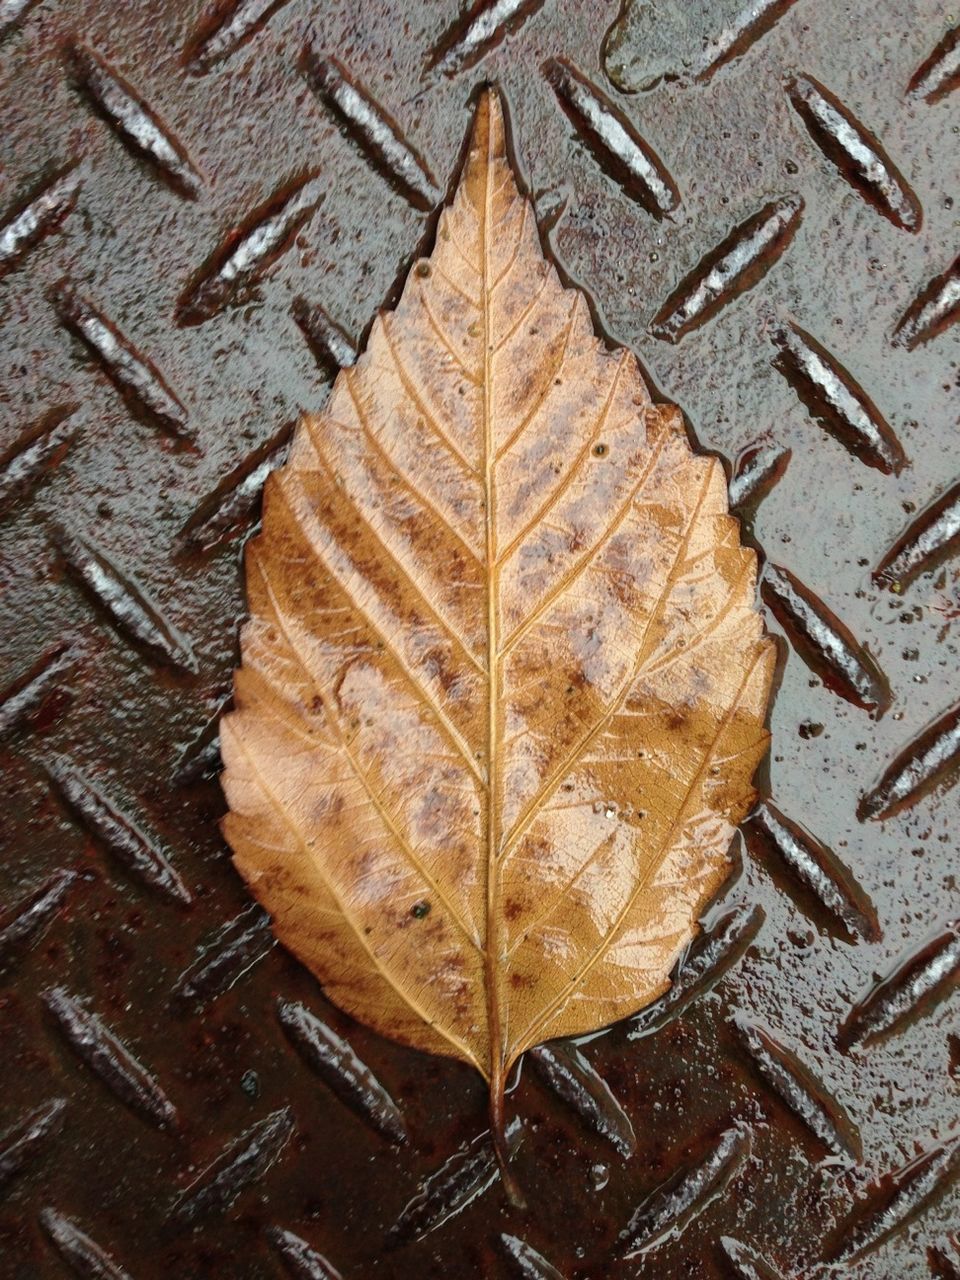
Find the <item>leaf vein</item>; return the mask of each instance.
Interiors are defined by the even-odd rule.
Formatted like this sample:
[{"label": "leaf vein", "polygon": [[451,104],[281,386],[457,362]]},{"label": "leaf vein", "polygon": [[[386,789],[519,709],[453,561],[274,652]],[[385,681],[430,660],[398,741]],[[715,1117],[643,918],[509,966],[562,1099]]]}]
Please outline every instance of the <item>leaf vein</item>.
[{"label": "leaf vein", "polygon": [[528,1026],[520,1042],[524,1046],[539,1039],[540,1033],[548,1027],[550,1019],[564,1004],[593,968],[612,947],[613,941],[623,926],[635,902],[660,866],[685,815],[695,788],[712,760],[718,744],[740,706],[747,685],[766,648],[760,644],[747,668],[736,695],[725,714],[709,747],[689,786],[675,818],[661,844],[656,857],[652,859],[618,914],[602,942],[580,966],[562,990],[538,1018],[535,1024]]},{"label": "leaf vein", "polygon": [[242,734],[238,732],[235,737],[240,749],[254,770],[264,795],[279,816],[282,825],[287,827],[305,854],[317,868],[319,875],[337,906],[341,916],[351,930],[370,960],[371,964],[413,1013],[429,1025],[459,1053],[484,1072],[470,1048],[442,1026],[429,1018],[423,1009],[408,993],[403,990],[370,946],[359,924],[336,890],[321,861],[316,858],[298,824],[293,821],[268,785],[243,739]]},{"label": "leaf vein", "polygon": [[[345,379],[361,428],[371,445],[401,484],[423,507],[432,516],[455,538],[466,553],[479,567],[483,567],[479,554],[454,527],[450,520],[428,496],[409,479],[387,451],[375,433],[371,430],[367,416],[353,392],[351,379]],[[348,429],[345,424],[329,419],[333,425]],[[314,433],[311,428],[311,440],[316,444]]]},{"label": "leaf vein", "polygon": [[561,370],[565,361],[570,337],[579,303],[579,295],[574,297],[562,339],[559,355],[548,377],[544,379],[542,388],[535,401],[504,443],[496,452],[495,459],[497,463],[510,450],[539,412],[554,386],[556,376]]},{"label": "leaf vein", "polygon": [[501,856],[505,857],[515,845],[539,810],[587,748],[617,713],[629,694],[644,661],[646,642],[652,628],[668,599],[676,577],[676,567],[685,554],[707,492],[712,472],[708,466],[702,486],[683,539],[656,603],[650,614],[640,642],[638,657],[634,668],[616,697],[590,732],[581,739],[567,755],[538,793],[528,802],[507,838]]},{"label": "leaf vein", "polygon": [[475,311],[480,308],[480,300],[476,299],[454,281],[434,262],[431,267],[432,271],[450,287],[455,292],[461,296]]},{"label": "leaf vein", "polygon": [[313,442],[322,468],[333,490],[348,505],[362,525],[374,539],[378,547],[393,567],[397,576],[409,585],[416,593],[425,610],[431,614],[443,632],[463,653],[480,674],[485,674],[485,666],[453,624],[432,601],[425,589],[387,543],[384,537],[356,500],[341,486],[337,486],[335,473],[317,440]]},{"label": "leaf vein", "polygon": [[470,369],[458,352],[436,318],[429,303],[425,289],[421,285],[419,292],[419,298],[429,323],[438,341],[447,352],[470,383],[475,386],[480,386],[480,379],[476,373]]},{"label": "leaf vein", "polygon": [[381,317],[382,329],[387,347],[404,389],[407,394],[415,403],[436,436],[445,443],[448,448],[471,474],[478,478],[480,474],[478,470],[468,459],[450,435],[445,431],[436,415],[427,405],[423,397],[408,374],[395,348],[386,314]]},{"label": "leaf vein", "polygon": [[504,653],[512,650],[519,641],[543,616],[560,595],[564,593],[581,574],[585,568],[611,540],[634,507],[638,496],[643,490],[655,468],[670,432],[664,427],[658,437],[648,464],[616,514],[604,529],[601,540],[585,552],[574,565],[514,630],[504,643]]},{"label": "leaf vein", "polygon": [[437,722],[443,729],[449,741],[477,779],[482,781],[482,775],[467,744],[460,733],[424,684],[400,656],[384,628],[375,622],[369,611],[363,608],[345,581],[341,572],[333,567],[329,558],[322,553],[319,540],[311,538],[297,512],[293,510],[288,496],[281,487],[279,491],[282,495],[292,519],[302,534],[307,544],[322,561],[327,571],[355,612],[382,641],[385,651],[391,655],[399,670],[413,687],[423,704],[432,714]]},{"label": "leaf vein", "polygon": [[[261,578],[278,625],[284,636],[294,658],[306,675],[321,701],[328,725],[339,741],[340,748],[353,774],[370,801],[385,827],[403,851],[409,861],[435,893],[458,928],[475,949],[482,953],[482,946],[421,860],[397,824],[396,815],[391,813],[374,786],[368,773],[356,758],[328,693],[309,666],[299,643],[292,633],[286,615],[277,599],[268,577],[260,565]],[[265,674],[263,679],[279,701],[284,703],[281,693]]]},{"label": "leaf vein", "polygon": [[487,289],[491,299],[501,284],[508,276],[512,270],[518,258],[523,242],[523,238],[526,226],[527,213],[529,206],[528,201],[523,201],[520,223],[515,244],[508,262]]},{"label": "leaf vein", "polygon": [[626,359],[626,352],[618,363],[611,381],[611,385],[601,410],[587,439],[574,456],[561,480],[548,496],[546,500],[525,525],[514,537],[500,556],[500,563],[505,562],[517,547],[534,529],[546,522],[546,517],[557,505],[560,499],[572,484],[580,466],[606,424]]},{"label": "leaf vein", "polygon": [[510,340],[528,317],[543,294],[550,279],[550,270],[547,266],[543,273],[539,287],[534,292],[530,299],[505,335],[501,336],[491,350],[491,357],[496,357]]}]

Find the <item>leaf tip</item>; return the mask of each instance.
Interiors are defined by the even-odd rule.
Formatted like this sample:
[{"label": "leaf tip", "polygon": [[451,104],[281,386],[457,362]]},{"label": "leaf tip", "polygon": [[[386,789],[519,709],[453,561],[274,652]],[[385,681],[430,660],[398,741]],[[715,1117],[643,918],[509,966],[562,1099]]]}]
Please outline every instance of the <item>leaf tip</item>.
[{"label": "leaf tip", "polygon": [[488,162],[505,156],[505,126],[503,100],[499,87],[491,82],[483,86],[477,99],[471,139],[471,153],[481,157]]}]

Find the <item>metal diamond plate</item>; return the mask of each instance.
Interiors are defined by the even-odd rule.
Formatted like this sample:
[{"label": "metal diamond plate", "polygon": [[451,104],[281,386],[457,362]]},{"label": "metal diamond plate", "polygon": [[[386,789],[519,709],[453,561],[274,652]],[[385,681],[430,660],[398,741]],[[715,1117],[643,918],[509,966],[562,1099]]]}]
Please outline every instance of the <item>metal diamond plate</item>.
[{"label": "metal diamond plate", "polygon": [[[0,1273],[1,1280],[327,1277],[426,1280],[430,1277],[840,1277],[910,1280],[959,1274],[960,1154],[957,860],[960,340],[958,13],[942,0],[622,1],[406,0],[0,0]],[[425,242],[458,169],[476,87],[488,80],[504,89],[516,159],[558,269],[587,292],[600,328],[636,351],[657,393],[683,407],[694,440],[729,463],[732,500],[765,564],[761,595],[782,656],[760,807],[738,842],[739,868],[661,1003],[584,1044],[549,1046],[527,1064],[508,1102],[526,1213],[507,1207],[485,1136],[485,1089],[467,1068],[390,1045],[338,1012],[279,946],[233,872],[219,830],[216,718],[228,697],[243,604],[238,555],[300,408],[316,407]]]}]

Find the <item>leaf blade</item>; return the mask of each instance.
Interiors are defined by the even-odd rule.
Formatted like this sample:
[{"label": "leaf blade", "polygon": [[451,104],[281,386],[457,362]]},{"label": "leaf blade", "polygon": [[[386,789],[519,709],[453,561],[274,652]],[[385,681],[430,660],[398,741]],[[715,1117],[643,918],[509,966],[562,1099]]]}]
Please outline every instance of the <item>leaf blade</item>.
[{"label": "leaf blade", "polygon": [[499,99],[489,92],[480,100],[464,174],[452,204],[441,213],[433,255],[414,265],[395,310],[375,319],[365,353],[338,377],[325,412],[302,422],[287,463],[267,480],[262,532],[246,550],[249,604],[234,709],[223,722],[227,832],[238,868],[274,918],[277,932],[346,1011],[406,1044],[463,1058],[489,1078],[496,1108],[511,1062],[538,1042],[588,1031],[636,1011],[665,990],[674,960],[696,931],[696,916],[727,874],[729,838],[754,797],[749,780],[767,745],[763,722],[774,657],[755,608],[756,559],[741,546],[718,462],[691,453],[678,410],[653,404],[633,356],[600,343],[581,294],[564,286],[540,250],[535,220],[512,175]]}]

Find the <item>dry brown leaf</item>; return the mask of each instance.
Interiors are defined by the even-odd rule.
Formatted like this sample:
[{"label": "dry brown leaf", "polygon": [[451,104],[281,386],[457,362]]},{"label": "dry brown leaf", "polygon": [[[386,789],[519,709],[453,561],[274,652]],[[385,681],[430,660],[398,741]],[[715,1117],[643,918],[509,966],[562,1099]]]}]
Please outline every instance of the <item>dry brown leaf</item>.
[{"label": "dry brown leaf", "polygon": [[396,310],[375,320],[365,355],[339,374],[326,410],[301,422],[288,463],[267,480],[262,532],[247,548],[248,607],[234,710],[222,723],[228,837],[237,867],[273,917],[278,937],[319,977],[331,999],[360,1020],[409,1045],[471,1062],[490,1082],[495,1133],[502,1133],[504,1076],[522,1052],[547,1039],[590,1031],[632,1013],[660,995],[702,908],[727,874],[730,836],[754,798],[750,779],[768,741],[763,725],[774,655],[755,608],[755,554],[741,546],[719,462],[691,453],[678,409],[652,403],[633,355],[598,342],[583,295],[562,285],[541,252],[532,207],[518,192],[506,152],[500,101],[489,92],[479,102],[467,164],[453,204],[441,214],[434,254],[413,267]]}]

